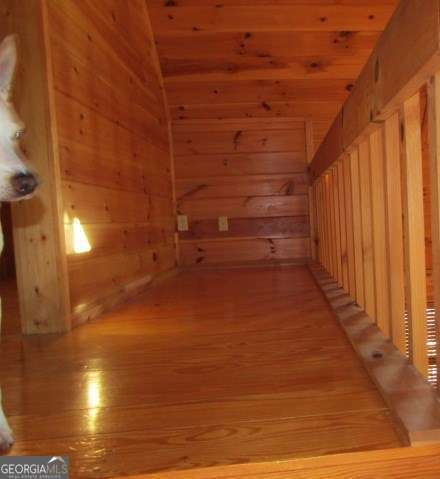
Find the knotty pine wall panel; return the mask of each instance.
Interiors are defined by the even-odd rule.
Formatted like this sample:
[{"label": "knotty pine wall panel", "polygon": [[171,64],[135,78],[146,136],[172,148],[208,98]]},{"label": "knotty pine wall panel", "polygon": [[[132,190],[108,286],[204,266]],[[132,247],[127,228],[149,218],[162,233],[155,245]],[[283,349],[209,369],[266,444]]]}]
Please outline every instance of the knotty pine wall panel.
[{"label": "knotty pine wall panel", "polygon": [[[280,0],[147,0],[173,123],[178,213],[189,215],[190,231],[180,233],[181,258],[187,264],[234,261],[307,259],[309,252],[308,235],[306,157],[310,160],[350,91],[399,0],[316,0],[310,1]],[[229,216],[229,232],[219,232],[217,222],[219,214]],[[308,147],[306,156],[305,128],[308,124]]]},{"label": "knotty pine wall panel", "polygon": [[54,91],[53,96],[61,174],[71,302],[73,313],[92,307],[139,284],[148,283],[151,279],[175,266],[174,226],[175,222],[167,120],[159,73],[155,64],[153,41],[149,32],[147,12],[143,1],[93,0],[47,2],[47,23]]},{"label": "knotty pine wall panel", "polygon": [[[305,134],[305,122],[288,118],[270,119],[241,118],[222,120],[175,122],[173,131],[176,166],[177,214],[188,216],[189,231],[180,233],[180,255],[183,266],[220,263],[302,261],[306,260],[310,253],[308,218],[307,173]],[[219,231],[218,217],[227,216],[229,223],[229,231]]]}]

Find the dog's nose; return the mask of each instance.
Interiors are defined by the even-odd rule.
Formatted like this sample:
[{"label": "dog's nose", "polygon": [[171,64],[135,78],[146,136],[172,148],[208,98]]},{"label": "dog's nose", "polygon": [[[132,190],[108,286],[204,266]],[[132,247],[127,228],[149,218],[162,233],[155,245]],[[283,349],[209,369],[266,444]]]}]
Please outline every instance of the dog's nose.
[{"label": "dog's nose", "polygon": [[11,180],[12,186],[15,192],[21,196],[25,196],[31,194],[35,190],[38,185],[38,181],[35,175],[29,172],[27,173],[20,173],[14,176]]}]

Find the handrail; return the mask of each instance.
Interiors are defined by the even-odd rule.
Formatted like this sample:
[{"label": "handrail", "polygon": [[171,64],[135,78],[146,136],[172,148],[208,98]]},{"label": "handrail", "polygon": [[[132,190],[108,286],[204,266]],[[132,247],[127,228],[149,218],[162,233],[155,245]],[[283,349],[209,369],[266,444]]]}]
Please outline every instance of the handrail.
[{"label": "handrail", "polygon": [[440,0],[402,0],[379,40],[377,45],[360,75],[349,97],[346,101],[316,153],[310,166],[311,182],[315,181],[325,170],[364,135],[370,133],[381,123],[398,110],[403,102],[417,92],[440,68]]}]

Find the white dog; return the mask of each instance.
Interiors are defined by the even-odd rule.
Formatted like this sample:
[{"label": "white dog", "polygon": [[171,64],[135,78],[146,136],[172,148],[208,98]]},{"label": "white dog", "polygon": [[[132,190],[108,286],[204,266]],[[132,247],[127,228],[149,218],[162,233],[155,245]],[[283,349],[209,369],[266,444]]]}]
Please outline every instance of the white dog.
[{"label": "white dog", "polygon": [[[24,155],[19,146],[19,140],[24,131],[24,124],[19,118],[10,100],[11,91],[17,60],[16,38],[12,35],[5,38],[0,45],[0,201],[14,201],[24,199],[30,196],[38,185],[38,180],[35,174],[26,164]],[[0,393],[0,450],[7,450],[14,442],[13,436],[1,406],[1,390]],[[3,247],[3,235],[0,227],[0,253]]]}]

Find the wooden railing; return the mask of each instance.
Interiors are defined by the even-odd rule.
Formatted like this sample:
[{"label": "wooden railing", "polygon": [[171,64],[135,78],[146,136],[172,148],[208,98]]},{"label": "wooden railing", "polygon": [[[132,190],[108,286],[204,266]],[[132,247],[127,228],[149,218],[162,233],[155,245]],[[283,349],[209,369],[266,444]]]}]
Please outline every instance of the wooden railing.
[{"label": "wooden railing", "polygon": [[339,284],[375,322],[380,329],[426,378],[434,379],[436,364],[440,366],[440,321],[435,322],[432,311],[439,311],[440,303],[440,72],[440,0],[403,0],[361,74],[353,90],[311,163],[311,201],[313,252],[315,258]]}]

